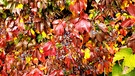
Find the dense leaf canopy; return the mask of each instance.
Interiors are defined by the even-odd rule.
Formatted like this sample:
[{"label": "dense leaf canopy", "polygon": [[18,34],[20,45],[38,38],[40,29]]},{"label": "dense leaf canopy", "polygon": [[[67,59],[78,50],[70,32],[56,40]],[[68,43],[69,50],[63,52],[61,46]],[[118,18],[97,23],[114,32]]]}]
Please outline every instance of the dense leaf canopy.
[{"label": "dense leaf canopy", "polygon": [[135,29],[135,3],[134,5],[135,0],[0,0],[0,76],[60,76],[77,76],[75,75],[81,76],[90,75],[94,76],[101,75],[121,75],[129,73],[129,75],[135,74],[132,72],[135,67],[135,61],[131,60],[135,58],[134,54],[135,52],[135,33],[134,35]]}]

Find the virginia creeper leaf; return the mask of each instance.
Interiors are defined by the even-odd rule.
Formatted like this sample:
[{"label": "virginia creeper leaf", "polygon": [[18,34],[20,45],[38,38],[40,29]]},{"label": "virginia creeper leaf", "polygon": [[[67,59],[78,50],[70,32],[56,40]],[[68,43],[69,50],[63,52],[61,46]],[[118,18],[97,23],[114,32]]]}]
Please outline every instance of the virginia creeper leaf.
[{"label": "virginia creeper leaf", "polygon": [[135,9],[134,11],[135,7],[133,4],[131,4],[127,7],[127,12],[128,10],[129,14],[135,17]]},{"label": "virginia creeper leaf", "polygon": [[133,22],[132,23],[131,19],[127,19],[125,20],[121,23],[121,24],[122,27],[126,27],[131,26]]},{"label": "virginia creeper leaf", "polygon": [[90,22],[86,21],[88,20],[82,19],[78,21],[75,25],[75,29],[76,29],[81,33],[85,32],[83,31],[90,32],[90,28],[91,26]]},{"label": "virginia creeper leaf", "polygon": [[116,53],[113,59],[113,62],[123,59],[127,57],[132,54],[132,49],[130,48],[123,48],[118,52]]}]

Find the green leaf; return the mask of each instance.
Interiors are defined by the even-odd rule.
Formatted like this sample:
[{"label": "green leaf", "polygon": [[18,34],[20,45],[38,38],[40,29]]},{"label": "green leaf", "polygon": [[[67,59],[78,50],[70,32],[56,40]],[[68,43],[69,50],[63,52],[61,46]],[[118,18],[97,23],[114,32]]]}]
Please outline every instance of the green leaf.
[{"label": "green leaf", "polygon": [[15,37],[14,39],[14,43],[17,44],[19,43],[19,39]]},{"label": "green leaf", "polygon": [[123,59],[127,57],[132,54],[132,49],[130,48],[123,48],[118,52],[116,53],[113,59],[113,62]]},{"label": "green leaf", "polygon": [[122,76],[122,68],[117,64],[115,64],[112,68],[112,76]]},{"label": "green leaf", "polygon": [[56,43],[56,47],[59,48],[63,47],[62,46],[62,44],[58,43]]},{"label": "green leaf", "polygon": [[30,42],[31,41],[31,37],[27,37],[27,41]]},{"label": "green leaf", "polygon": [[3,13],[2,18],[6,19],[5,18],[7,17],[6,13]]},{"label": "green leaf", "polygon": [[5,7],[8,3],[7,0],[0,0],[0,5],[5,5]]},{"label": "green leaf", "polygon": [[118,65],[120,64],[115,64],[112,68],[112,74],[108,75],[111,76],[134,76],[135,74],[135,69],[131,68],[130,67],[127,71],[132,69],[133,70],[125,74],[123,74],[121,66]]},{"label": "green leaf", "polygon": [[135,74],[135,69],[125,75],[123,76],[134,76]]},{"label": "green leaf", "polygon": [[43,38],[41,34],[40,33],[37,37],[38,43],[43,40]]}]

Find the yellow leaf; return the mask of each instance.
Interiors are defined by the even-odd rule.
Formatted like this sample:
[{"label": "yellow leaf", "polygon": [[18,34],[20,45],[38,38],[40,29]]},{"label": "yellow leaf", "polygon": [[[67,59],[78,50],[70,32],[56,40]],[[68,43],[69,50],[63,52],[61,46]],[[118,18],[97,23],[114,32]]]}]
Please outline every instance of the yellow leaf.
[{"label": "yellow leaf", "polygon": [[61,11],[64,10],[65,6],[63,4],[60,8]]},{"label": "yellow leaf", "polygon": [[90,51],[87,47],[85,50],[84,59],[86,59],[90,58]]},{"label": "yellow leaf", "polygon": [[33,34],[31,35],[35,35],[35,33],[33,29],[30,29],[30,32]]},{"label": "yellow leaf", "polygon": [[85,52],[82,48],[81,51],[83,54]]},{"label": "yellow leaf", "polygon": [[107,49],[108,50],[110,50],[110,48],[104,41],[103,43]]},{"label": "yellow leaf", "polygon": [[120,33],[120,31],[118,31],[118,36]]},{"label": "yellow leaf", "polygon": [[28,14],[23,17],[25,19],[29,18],[29,15]]},{"label": "yellow leaf", "polygon": [[3,52],[3,50],[4,49],[0,48],[0,52]]},{"label": "yellow leaf", "polygon": [[16,50],[15,55],[19,55],[19,52],[17,51]]},{"label": "yellow leaf", "polygon": [[20,19],[20,23],[23,23],[24,22],[22,18]]},{"label": "yellow leaf", "polygon": [[121,42],[122,45],[125,44],[125,40]]},{"label": "yellow leaf", "polygon": [[46,38],[46,34],[43,30],[42,35],[43,36],[41,37]]},{"label": "yellow leaf", "polygon": [[18,9],[22,9],[23,8],[23,4],[19,4],[15,7]]},{"label": "yellow leaf", "polygon": [[94,15],[92,13],[91,15],[90,13],[89,18],[92,19]]},{"label": "yellow leaf", "polygon": [[119,26],[118,24],[113,27],[117,30],[118,30]]},{"label": "yellow leaf", "polygon": [[29,63],[31,61],[31,57],[26,57],[26,63]]},{"label": "yellow leaf", "polygon": [[118,47],[118,44],[114,44],[114,47]]},{"label": "yellow leaf", "polygon": [[121,13],[118,13],[114,16],[119,17],[121,16]]},{"label": "yellow leaf", "polygon": [[45,67],[41,67],[40,70],[45,70],[47,68]]},{"label": "yellow leaf", "polygon": [[38,58],[34,58],[34,60],[38,60]]},{"label": "yellow leaf", "polygon": [[18,37],[14,37],[14,42],[17,38]]},{"label": "yellow leaf", "polygon": [[43,50],[42,49],[38,50],[41,52],[39,53],[43,53]]},{"label": "yellow leaf", "polygon": [[126,13],[121,14],[127,18],[131,17]]}]

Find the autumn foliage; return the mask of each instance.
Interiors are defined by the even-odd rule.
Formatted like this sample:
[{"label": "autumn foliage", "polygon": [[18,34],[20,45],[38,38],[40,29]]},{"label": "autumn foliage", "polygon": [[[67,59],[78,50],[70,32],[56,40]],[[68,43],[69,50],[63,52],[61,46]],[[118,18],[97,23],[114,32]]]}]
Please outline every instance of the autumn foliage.
[{"label": "autumn foliage", "polygon": [[[135,36],[134,32],[135,28],[135,3],[134,5],[135,0],[1,0],[0,3],[0,76],[77,76],[82,76],[89,75],[87,76],[107,75],[111,75],[112,69],[116,62],[112,59],[115,57],[118,64],[120,65],[122,60],[116,59],[119,54],[115,54],[122,48],[131,48],[134,55],[135,51]],[[124,55],[121,56],[125,57]],[[134,69],[134,67],[131,68]]]}]

